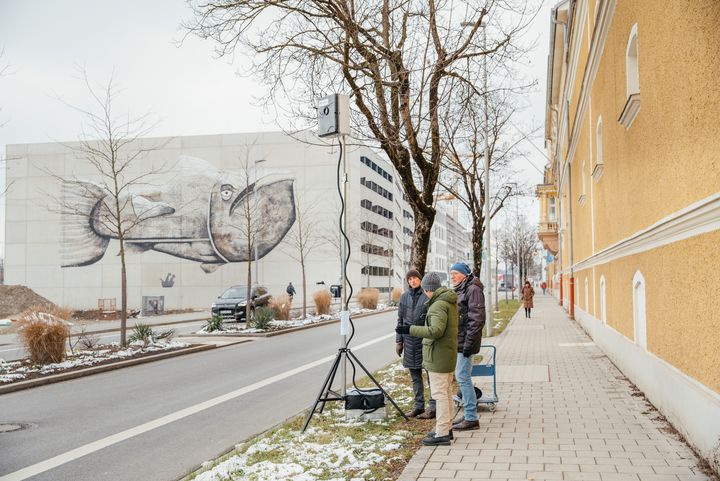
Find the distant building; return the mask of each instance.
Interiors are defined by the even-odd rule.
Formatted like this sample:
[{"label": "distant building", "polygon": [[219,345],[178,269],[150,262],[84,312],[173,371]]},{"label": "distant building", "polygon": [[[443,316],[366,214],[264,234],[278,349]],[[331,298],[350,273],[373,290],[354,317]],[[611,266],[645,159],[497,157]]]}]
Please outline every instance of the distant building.
[{"label": "distant building", "polygon": [[539,237],[553,257],[547,267],[554,294],[597,344],[711,465],[720,472],[720,340],[718,318],[720,300],[715,283],[720,271],[720,91],[717,78],[720,71],[720,3],[594,0],[561,2],[552,10],[545,134],[549,160],[543,183],[536,188],[541,208]]},{"label": "distant building", "polygon": [[[139,308],[144,296],[164,296],[164,309],[208,307],[228,286],[247,283],[247,261],[255,259],[255,252],[246,252],[237,213],[251,201],[269,220],[258,244],[257,283],[267,286],[272,294],[282,294],[290,280],[297,287],[296,304],[302,295],[301,268],[289,239],[297,225],[295,216],[299,209],[310,209],[313,229],[323,239],[306,261],[308,295],[339,283],[341,269],[338,219],[340,204],[337,189],[338,145],[318,146],[314,137],[295,139],[278,132],[273,133],[191,136],[162,139],[141,139],[128,150],[151,145],[165,145],[136,164],[134,175],[152,167],[164,166],[163,174],[148,178],[127,197],[134,209],[150,213],[126,238],[129,304]],[[7,180],[13,184],[6,197],[6,276],[9,283],[25,285],[58,304],[76,308],[95,308],[99,299],[120,298],[119,243],[98,220],[104,194],[96,190],[97,171],[62,143],[8,145]],[[402,286],[409,259],[414,223],[392,166],[368,147],[348,147],[347,233],[352,242],[347,274],[356,292],[366,285],[385,291]],[[59,177],[80,179],[82,188],[79,193],[76,185],[62,187]],[[248,187],[241,161],[247,161]],[[71,212],[65,207],[70,203],[77,207]]]}]

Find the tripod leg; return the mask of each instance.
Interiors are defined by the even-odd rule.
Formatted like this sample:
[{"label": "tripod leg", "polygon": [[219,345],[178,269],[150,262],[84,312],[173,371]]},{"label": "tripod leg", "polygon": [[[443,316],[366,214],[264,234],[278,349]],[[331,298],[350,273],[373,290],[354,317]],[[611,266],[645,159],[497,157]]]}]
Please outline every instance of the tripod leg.
[{"label": "tripod leg", "polygon": [[331,368],[327,375],[323,384],[313,405],[304,422],[303,427],[301,431],[304,432],[307,428],[314,413],[318,405],[325,396],[326,398],[328,390],[332,387],[329,385],[330,379],[334,378],[336,372],[340,361],[342,352],[338,352]]},{"label": "tripod leg", "polygon": [[[336,359],[337,364],[333,370],[332,370],[329,382],[326,387],[326,394],[332,392],[332,387],[335,377],[337,373],[337,366],[342,361],[342,357],[345,353],[341,350],[338,354],[339,358],[339,363]],[[320,407],[319,412],[322,413],[324,409],[326,402],[327,401],[323,400]]]},{"label": "tripod leg", "polygon": [[371,380],[383,393],[390,401],[395,408],[406,421],[409,420],[405,414],[397,405],[392,398],[377,381],[372,375],[365,367],[362,363],[354,354],[350,349],[347,349],[347,353],[353,358],[363,370]]}]

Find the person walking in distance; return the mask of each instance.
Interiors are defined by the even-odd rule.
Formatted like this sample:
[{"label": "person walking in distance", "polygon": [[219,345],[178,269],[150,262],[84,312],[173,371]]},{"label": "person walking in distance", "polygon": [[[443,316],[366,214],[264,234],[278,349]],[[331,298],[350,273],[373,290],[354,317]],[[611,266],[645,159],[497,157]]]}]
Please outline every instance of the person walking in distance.
[{"label": "person walking in distance", "polygon": [[422,338],[423,366],[429,373],[431,395],[436,401],[436,421],[435,430],[429,433],[421,442],[427,446],[450,445],[452,438],[452,378],[456,360],[455,351],[457,343],[458,328],[457,296],[453,290],[441,286],[441,279],[437,273],[430,272],[423,277],[421,286],[429,301],[424,326],[402,324],[396,327],[396,333]]},{"label": "person walking in distance", "polygon": [[542,288],[543,294],[544,295],[546,294],[547,284],[545,281],[543,281],[540,286]]},{"label": "person walking in distance", "polygon": [[468,265],[462,262],[457,262],[451,266],[450,275],[453,286],[458,298],[458,311],[459,316],[458,329],[457,358],[455,376],[460,388],[463,405],[463,417],[456,420],[453,424],[453,429],[461,431],[479,429],[479,423],[477,413],[477,398],[471,377],[473,361],[473,355],[478,353],[480,349],[482,331],[486,318],[483,285],[478,278],[473,275]]},{"label": "person walking in distance", "polygon": [[[434,398],[429,400],[427,412],[425,408],[425,403],[423,379],[423,367],[422,338],[396,333],[396,354],[403,357],[403,366],[409,370],[411,376],[414,395],[414,402],[413,409],[405,414],[409,417],[417,417],[423,419],[431,419],[436,417],[436,408]],[[398,311],[397,326],[410,325],[424,326],[428,299],[421,287],[421,275],[417,270],[411,269],[405,274],[408,287],[402,295],[399,302]]]},{"label": "person walking in distance", "polygon": [[533,298],[535,293],[529,281],[526,280],[521,292],[521,299],[523,303],[525,310],[525,317],[530,319],[531,315],[531,309],[534,307],[533,302]]},{"label": "person walking in distance", "polygon": [[289,295],[290,299],[291,302],[296,292],[296,291],[291,281],[289,283],[286,289],[286,293]]}]

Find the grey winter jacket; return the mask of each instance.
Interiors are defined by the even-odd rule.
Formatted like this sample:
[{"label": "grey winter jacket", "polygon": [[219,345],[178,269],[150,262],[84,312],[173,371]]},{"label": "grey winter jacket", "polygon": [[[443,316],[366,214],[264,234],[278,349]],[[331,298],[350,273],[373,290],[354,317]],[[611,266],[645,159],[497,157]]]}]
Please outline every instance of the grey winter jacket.
[{"label": "grey winter jacket", "polygon": [[486,321],[485,302],[483,288],[483,284],[473,274],[469,274],[462,283],[455,287],[455,291],[458,297],[457,302],[459,318],[458,329],[458,345],[457,352],[462,352],[466,349],[470,350],[474,355],[479,352],[481,343],[482,331]]},{"label": "grey winter jacket", "polygon": [[[403,293],[399,301],[397,325],[424,325],[427,312],[427,306],[428,298],[419,286],[417,289],[409,288]],[[396,334],[396,342],[403,342],[403,367],[410,369],[418,369],[422,368],[423,357],[422,354],[422,339],[418,337]]]}]

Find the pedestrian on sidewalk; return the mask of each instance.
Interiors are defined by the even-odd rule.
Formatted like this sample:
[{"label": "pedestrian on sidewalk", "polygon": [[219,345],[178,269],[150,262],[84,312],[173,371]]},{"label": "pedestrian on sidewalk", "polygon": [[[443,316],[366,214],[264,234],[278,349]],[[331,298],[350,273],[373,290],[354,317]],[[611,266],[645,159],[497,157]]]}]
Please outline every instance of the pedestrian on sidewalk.
[{"label": "pedestrian on sidewalk", "polygon": [[473,355],[479,352],[481,343],[482,331],[486,318],[483,285],[479,279],[472,274],[468,265],[462,262],[457,262],[451,266],[450,274],[453,286],[458,298],[458,311],[459,319],[458,330],[457,359],[455,371],[455,376],[460,388],[463,404],[463,417],[456,420],[453,424],[453,429],[457,431],[479,429],[479,423],[477,413],[477,398],[471,375],[473,360]]},{"label": "pedestrian on sidewalk", "polygon": [[455,350],[457,343],[458,326],[457,295],[451,290],[441,285],[441,279],[437,273],[429,272],[423,278],[420,285],[429,299],[427,313],[424,326],[397,325],[396,330],[398,334],[415,336],[423,338],[423,366],[429,373],[431,395],[436,401],[436,421],[435,430],[429,433],[421,442],[426,446],[449,445],[453,437],[451,428],[452,418],[452,379],[456,361]]},{"label": "pedestrian on sidewalk", "polygon": [[521,292],[521,299],[523,303],[525,311],[525,317],[530,319],[531,315],[531,309],[534,307],[533,302],[533,298],[535,293],[529,281],[526,281],[524,286]]},{"label": "pedestrian on sidewalk", "polygon": [[544,280],[541,284],[542,291],[544,296],[546,294],[547,284]]},{"label": "pedestrian on sidewalk", "polygon": [[[422,338],[409,335],[396,333],[396,352],[398,356],[403,356],[403,366],[409,370],[412,381],[414,396],[414,402],[413,409],[405,414],[409,417],[417,417],[423,419],[433,419],[436,415],[436,401],[431,397],[428,404],[428,411],[425,410],[425,404],[423,378],[423,365]],[[407,288],[399,300],[397,326],[424,326],[427,312],[427,305],[428,299],[421,287],[421,275],[417,270],[411,269],[406,273]]]},{"label": "pedestrian on sidewalk", "polygon": [[296,292],[296,291],[291,281],[289,283],[286,289],[286,293],[289,295],[290,299],[291,303],[292,301],[294,296]]}]

